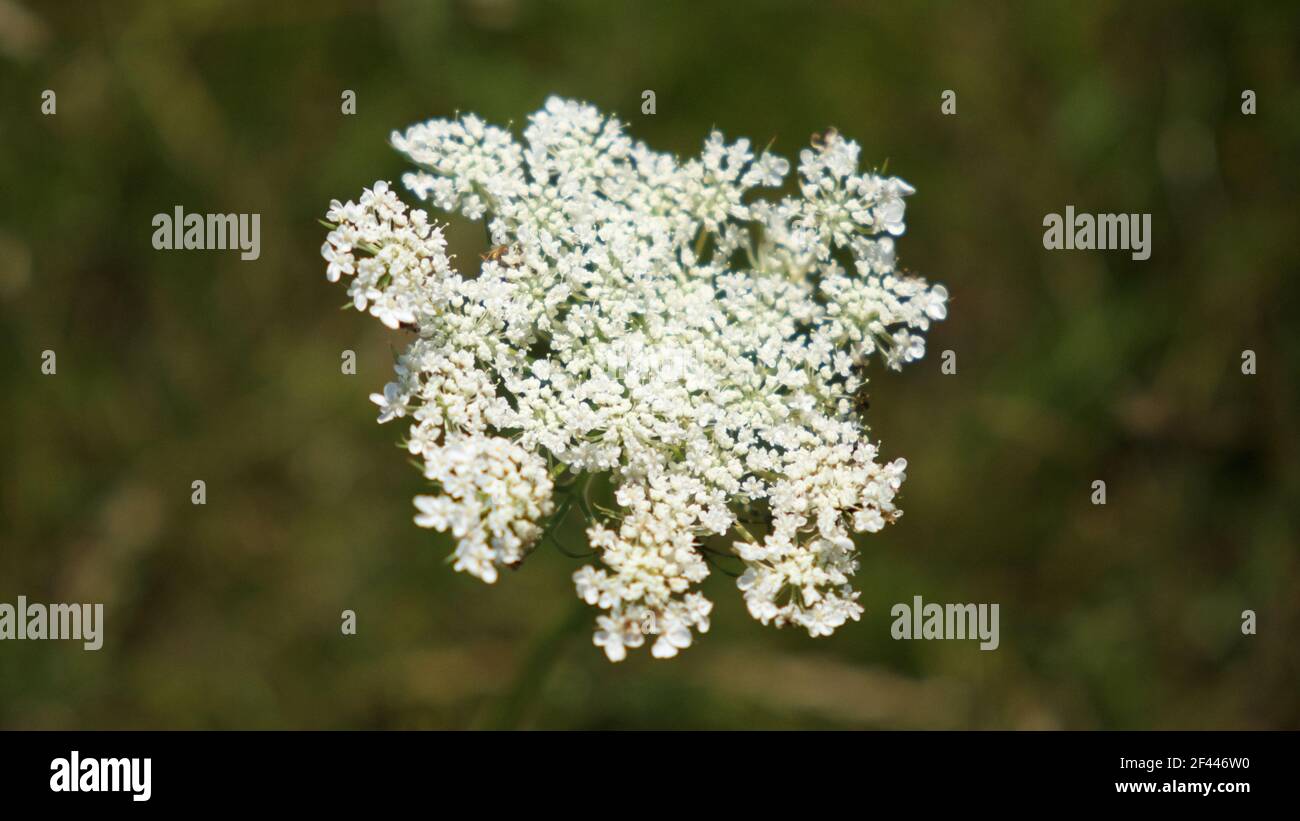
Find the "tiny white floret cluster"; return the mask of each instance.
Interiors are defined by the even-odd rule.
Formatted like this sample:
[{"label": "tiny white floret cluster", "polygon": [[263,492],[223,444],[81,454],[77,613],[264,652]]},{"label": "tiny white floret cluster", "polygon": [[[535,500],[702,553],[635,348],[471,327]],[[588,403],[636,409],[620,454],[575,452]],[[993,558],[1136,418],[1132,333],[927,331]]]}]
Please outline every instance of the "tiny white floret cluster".
[{"label": "tiny white floret cluster", "polygon": [[[797,193],[775,199],[758,197],[757,189],[783,186],[791,166],[785,158],[710,134],[699,157],[683,161],[628,138],[621,122],[579,102],[552,98],[529,119],[522,141],[472,115],[414,125],[391,140],[418,168],[402,176],[406,188],[441,211],[483,221],[492,246],[476,272],[461,273],[447,254],[442,229],[378,181],[355,202],[330,204],[324,256],[330,281],[346,278],[353,307],[414,335],[382,393],[373,395],[382,422],[405,417],[410,423],[408,444],[434,490],[416,497],[416,524],[452,534],[454,567],[494,583],[500,567],[516,567],[578,502],[588,517],[586,538],[600,561],[573,574],[578,597],[598,609],[594,642],[615,662],[649,642],[654,657],[672,657],[708,628],[712,604],[697,588],[716,562],[736,562],[739,586],[751,615],[765,624],[802,626],[813,636],[828,635],[863,612],[849,579],[858,568],[853,533],[876,532],[902,514],[896,504],[906,460],[882,461],[861,416],[865,363],[874,355],[892,370],[924,356],[924,333],[946,314],[947,290],[895,269],[895,238],[904,232],[906,182],[859,169],[859,146],[831,130],[799,153]],[[613,487],[612,509],[585,499],[593,476]]]}]

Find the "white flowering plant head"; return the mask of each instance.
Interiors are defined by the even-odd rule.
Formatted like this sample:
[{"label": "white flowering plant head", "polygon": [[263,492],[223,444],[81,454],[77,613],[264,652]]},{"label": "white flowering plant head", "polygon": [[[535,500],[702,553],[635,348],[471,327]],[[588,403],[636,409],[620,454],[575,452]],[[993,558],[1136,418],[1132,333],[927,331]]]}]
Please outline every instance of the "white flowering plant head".
[{"label": "white flowering plant head", "polygon": [[515,568],[569,516],[582,514],[595,563],[572,574],[578,597],[598,609],[594,641],[613,662],[648,642],[655,658],[672,657],[708,628],[712,603],[696,589],[714,566],[732,572],[752,616],[765,624],[800,626],[821,637],[863,613],[849,579],[858,567],[853,533],[876,532],[902,515],[896,504],[906,460],[883,461],[862,417],[864,364],[875,355],[893,370],[924,356],[924,331],[946,315],[947,290],[895,269],[895,238],[904,232],[905,181],[859,169],[859,146],[831,129],[799,153],[797,194],[776,198],[756,197],[758,189],[782,187],[791,168],[787,159],[711,132],[700,155],[685,162],[628,138],[621,122],[584,103],[552,97],[530,119],[521,139],[474,116],[432,120],[392,134],[392,144],[416,166],[401,178],[406,189],[442,212],[484,222],[491,246],[475,272],[457,270],[440,227],[380,180],[354,201],[330,203],[323,253],[330,282],[346,279],[353,307],[412,335],[377,403],[380,421],[407,419],[409,452],[420,460],[432,490],[414,498],[416,525],[452,534],[454,568],[493,584],[502,567]]}]

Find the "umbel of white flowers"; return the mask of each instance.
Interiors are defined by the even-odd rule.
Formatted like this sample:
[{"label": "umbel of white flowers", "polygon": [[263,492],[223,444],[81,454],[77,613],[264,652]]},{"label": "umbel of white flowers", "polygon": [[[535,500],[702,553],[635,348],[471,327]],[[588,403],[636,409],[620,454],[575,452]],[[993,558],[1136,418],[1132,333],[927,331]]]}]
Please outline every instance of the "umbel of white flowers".
[{"label": "umbel of white flowers", "polygon": [[[859,412],[865,359],[876,354],[892,370],[922,357],[927,327],[946,316],[946,289],[895,271],[895,237],[904,232],[905,181],[858,170],[859,146],[831,130],[799,153],[797,196],[759,199],[753,189],[783,185],[789,161],[710,133],[699,157],[684,162],[626,137],[623,124],[586,104],[553,97],[530,118],[521,140],[473,115],[417,124],[391,138],[417,168],[402,177],[406,188],[441,211],[484,221],[493,247],[475,273],[454,268],[441,229],[380,180],[353,202],[331,202],[324,255],[330,282],[346,278],[354,307],[415,336],[396,363],[396,379],[374,396],[380,420],[409,419],[409,452],[421,460],[434,491],[415,498],[416,524],[452,534],[455,567],[492,584],[501,566],[516,567],[576,501],[587,515],[587,537],[601,564],[574,573],[577,596],[599,609],[593,641],[615,662],[649,641],[655,657],[672,657],[708,627],[712,603],[694,588],[708,575],[715,544],[744,566],[737,579],[750,613],[764,624],[803,626],[814,636],[826,635],[863,612],[849,578],[858,567],[852,533],[878,531],[902,514],[895,504],[906,460],[881,461]],[[617,509],[598,508],[585,498],[591,476],[611,484]]]}]

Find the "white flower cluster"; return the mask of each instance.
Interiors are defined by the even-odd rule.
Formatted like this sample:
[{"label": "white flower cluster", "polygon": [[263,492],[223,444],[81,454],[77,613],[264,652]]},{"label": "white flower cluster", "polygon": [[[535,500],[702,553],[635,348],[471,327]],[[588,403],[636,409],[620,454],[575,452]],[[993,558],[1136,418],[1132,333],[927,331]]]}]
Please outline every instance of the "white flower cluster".
[{"label": "white flower cluster", "polygon": [[454,569],[466,571],[491,584],[497,577],[497,566],[516,567],[541,534],[537,521],[553,512],[552,493],[553,485],[544,459],[503,437],[448,435],[446,445],[427,447],[423,452],[426,478],[434,482],[443,494],[415,496],[416,524],[444,532],[449,530],[457,540]]},{"label": "white flower cluster", "polygon": [[655,657],[671,657],[708,628],[712,603],[694,589],[708,574],[713,553],[744,563],[737,582],[755,619],[826,635],[863,611],[848,580],[857,567],[852,533],[877,531],[902,514],[894,504],[906,461],[879,462],[859,409],[865,362],[874,353],[891,369],[924,356],[923,331],[946,315],[946,290],[895,271],[894,237],[903,232],[905,182],[859,170],[859,147],[831,130],[799,154],[799,194],[774,200],[755,197],[755,188],[782,186],[790,168],[786,159],[712,133],[699,157],[682,162],[629,139],[620,122],[578,102],[552,98],[531,118],[521,140],[472,116],[430,121],[393,134],[393,144],[419,168],[402,177],[407,188],[441,210],[485,221],[493,248],[468,278],[452,268],[441,231],[379,181],[355,203],[331,203],[325,256],[331,281],[348,274],[355,307],[416,335],[383,393],[374,395],[382,421],[410,416],[409,451],[421,458],[438,493],[416,498],[418,524],[450,531],[457,540],[454,566],[492,583],[500,566],[515,566],[597,475],[613,485],[616,509],[589,513],[588,539],[604,567],[585,566],[573,575],[579,597],[600,609],[594,641],[615,662],[650,639]]}]

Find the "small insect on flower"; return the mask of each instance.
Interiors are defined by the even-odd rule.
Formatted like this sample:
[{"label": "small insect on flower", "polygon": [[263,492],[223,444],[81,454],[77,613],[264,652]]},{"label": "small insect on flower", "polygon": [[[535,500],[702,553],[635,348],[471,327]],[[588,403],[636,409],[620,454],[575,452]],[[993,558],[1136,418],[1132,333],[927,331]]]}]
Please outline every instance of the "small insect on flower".
[{"label": "small insect on flower", "polygon": [[810,137],[810,142],[813,147],[819,150],[825,149],[828,143],[834,140],[838,135],[838,130],[833,127],[829,127],[823,132],[814,132]]},{"label": "small insect on flower", "polygon": [[646,645],[655,658],[671,658],[708,630],[713,603],[697,590],[714,565],[733,573],[751,616],[765,624],[798,626],[823,637],[864,612],[850,579],[859,567],[854,534],[877,532],[896,520],[906,460],[884,460],[864,421],[870,402],[861,368],[874,355],[894,370],[925,355],[924,333],[946,316],[947,290],[896,267],[896,239],[904,233],[906,181],[860,168],[860,147],[831,128],[798,153],[796,194],[764,198],[760,189],[783,187],[792,162],[750,143],[709,133],[698,156],[683,160],[630,139],[624,124],[581,102],[551,97],[518,137],[471,114],[454,120],[434,119],[392,134],[392,143],[415,167],[401,178],[408,191],[441,212],[484,223],[493,244],[476,271],[456,271],[441,227],[379,180],[355,201],[330,203],[325,247],[328,280],[346,282],[351,305],[393,328],[415,331],[396,362],[394,379],[373,395],[382,422],[405,419],[407,449],[429,482],[429,492],[415,497],[415,524],[451,536],[453,568],[492,583],[545,542],[565,552],[556,527],[580,510],[593,561],[571,575],[577,597],[598,610],[592,642],[613,662]]},{"label": "small insect on flower", "polygon": [[869,411],[871,398],[864,385],[854,393],[853,399],[856,412],[861,415],[865,415]]}]

